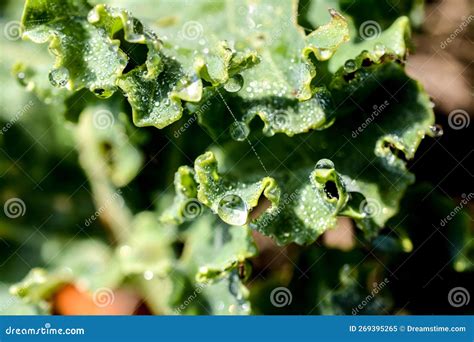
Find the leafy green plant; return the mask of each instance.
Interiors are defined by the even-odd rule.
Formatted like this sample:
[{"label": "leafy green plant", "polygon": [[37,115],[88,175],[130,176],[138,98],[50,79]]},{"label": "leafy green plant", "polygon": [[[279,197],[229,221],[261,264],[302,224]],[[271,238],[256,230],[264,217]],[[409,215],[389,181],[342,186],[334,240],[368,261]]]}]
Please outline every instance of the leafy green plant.
[{"label": "leafy green plant", "polygon": [[[9,291],[27,301],[26,312],[51,312],[54,295],[67,283],[95,295],[115,296],[113,290],[128,287],[139,293],[148,310],[157,314],[233,314],[264,313],[274,310],[260,300],[278,285],[293,286],[290,271],[273,272],[265,282],[251,273],[251,262],[263,247],[254,242],[269,236],[276,244],[297,250],[298,263],[314,263],[327,252],[325,247],[312,244],[346,216],[357,226],[357,247],[348,253],[329,251],[333,265],[316,267],[326,280],[317,280],[308,296],[317,307],[313,313],[348,313],[366,295],[356,284],[366,279],[383,279],[383,269],[364,259],[363,248],[380,238],[380,232],[400,211],[400,202],[415,178],[406,168],[424,137],[437,135],[431,101],[419,83],[405,74],[404,66],[409,50],[410,18],[415,25],[420,11],[419,1],[396,1],[388,16],[379,2],[371,2],[376,18],[366,18],[365,8],[349,6],[347,1],[181,1],[110,1],[110,5],[83,0],[27,0],[21,18],[22,42],[2,41],[18,82],[35,95],[33,112],[23,113],[33,125],[42,120],[55,123],[45,136],[54,137],[47,146],[48,154],[29,161],[46,180],[51,172],[58,178],[48,186],[49,194],[28,194],[30,187],[18,185],[2,195],[26,200],[27,215],[18,219],[20,225],[40,224],[29,211],[44,206],[54,218],[41,245],[32,247],[36,256],[41,249],[42,259],[24,280],[12,286]],[[392,252],[410,251],[410,235],[403,229],[393,241]],[[390,307],[390,300],[381,296],[364,310],[374,312]],[[2,135],[4,146],[12,146],[12,132]],[[3,161],[2,169],[18,182],[18,175],[9,173],[10,163]],[[27,99],[26,91],[14,88],[15,93]],[[17,5],[8,3],[7,10],[17,13]],[[375,22],[372,35],[362,30]],[[14,82],[3,70],[6,85]],[[68,168],[55,170],[64,160]],[[10,108],[23,108],[21,100]],[[340,281],[338,291],[330,291]]]}]

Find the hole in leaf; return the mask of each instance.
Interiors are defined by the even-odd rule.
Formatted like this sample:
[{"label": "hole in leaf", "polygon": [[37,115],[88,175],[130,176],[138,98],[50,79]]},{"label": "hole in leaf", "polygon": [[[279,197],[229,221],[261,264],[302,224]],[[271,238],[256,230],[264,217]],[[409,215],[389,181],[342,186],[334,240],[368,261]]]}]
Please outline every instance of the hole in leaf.
[{"label": "hole in leaf", "polygon": [[113,164],[113,147],[110,142],[105,141],[100,144],[100,147],[101,153],[104,157],[104,159],[107,164],[112,166]]},{"label": "hole in leaf", "polygon": [[395,145],[387,141],[385,141],[383,145],[385,147],[383,148],[388,148],[394,156],[401,160],[405,161],[403,162],[408,162],[404,152],[396,147]]},{"label": "hole in leaf", "polygon": [[367,67],[372,65],[373,63],[369,58],[365,58],[364,60],[363,58],[362,65],[362,66]]},{"label": "hole in leaf", "polygon": [[325,193],[328,198],[331,199],[336,198],[334,199],[339,199],[339,195],[337,187],[334,181],[329,181],[325,183],[324,190]]},{"label": "hole in leaf", "polygon": [[353,72],[352,73],[344,74],[343,77],[346,82],[349,82],[355,78],[355,74],[357,73]]},{"label": "hole in leaf", "polygon": [[138,66],[143,65],[146,61],[148,50],[147,46],[144,44],[131,43],[125,40],[124,33],[123,29],[115,34],[113,38],[120,40],[120,49],[129,57],[128,62],[123,72],[126,73],[131,70]]},{"label": "hole in leaf", "polygon": [[176,258],[179,259],[182,255],[184,248],[184,243],[181,241],[176,241],[172,243],[172,248]]},{"label": "hole in leaf", "polygon": [[101,88],[97,88],[93,90],[94,94],[98,95],[99,96],[103,95],[105,91],[106,90]]}]

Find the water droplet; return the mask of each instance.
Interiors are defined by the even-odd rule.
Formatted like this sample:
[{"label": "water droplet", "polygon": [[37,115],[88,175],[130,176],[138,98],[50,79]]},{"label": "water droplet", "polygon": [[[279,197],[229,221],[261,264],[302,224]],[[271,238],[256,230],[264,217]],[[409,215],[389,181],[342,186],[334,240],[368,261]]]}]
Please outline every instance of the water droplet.
[{"label": "water droplet", "polygon": [[49,75],[49,79],[51,84],[56,87],[64,87],[67,83],[69,80],[69,73],[68,69],[64,67],[59,67],[61,68],[54,69],[50,71]]},{"label": "water droplet", "polygon": [[124,257],[128,257],[131,253],[132,250],[130,246],[126,245],[124,245],[119,248],[119,254]]},{"label": "water droplet", "polygon": [[217,310],[221,311],[224,310],[225,306],[224,302],[222,301],[220,301],[217,305]]},{"label": "water droplet", "polygon": [[92,91],[97,97],[105,99],[105,98],[109,98],[114,92],[114,89],[95,88],[94,88]]},{"label": "water droplet", "polygon": [[243,141],[248,137],[249,133],[249,129],[247,125],[245,123],[241,122],[235,122],[231,125],[230,130],[230,134],[232,138],[233,139],[237,141]]},{"label": "water droplet", "polygon": [[18,72],[16,76],[18,81],[19,81],[21,85],[26,86],[28,82],[27,82],[26,78],[26,74],[23,72]]},{"label": "water droplet", "polygon": [[376,43],[374,46],[374,51],[375,55],[379,58],[385,54],[385,46],[381,43]]},{"label": "water droplet", "polygon": [[290,122],[290,116],[287,111],[281,110],[277,110],[273,115],[274,120],[276,127],[277,128],[282,129],[286,127]]},{"label": "water droplet", "polygon": [[241,304],[240,309],[241,311],[246,313],[250,311],[250,306],[249,304],[245,302],[246,303]]},{"label": "water droplet", "polygon": [[231,225],[243,226],[246,223],[248,214],[247,210],[247,206],[243,199],[239,196],[234,194],[228,194],[223,197],[219,202],[217,212],[220,218],[225,222]]},{"label": "water droplet", "polygon": [[238,92],[243,86],[244,80],[242,76],[243,75],[237,74],[233,76],[224,84],[224,89],[228,91],[229,92]]},{"label": "water droplet", "polygon": [[143,275],[145,280],[149,280],[153,279],[154,275],[154,273],[152,271],[148,270],[146,271],[145,271]]},{"label": "water droplet", "polygon": [[97,10],[94,8],[89,12],[87,16],[87,20],[91,23],[95,23],[99,21],[100,20],[100,16]]},{"label": "water droplet", "polygon": [[202,81],[198,78],[197,77],[191,81],[184,81],[185,85],[177,92],[180,98],[186,101],[192,102],[196,102],[200,100],[202,95]]},{"label": "water droplet", "polygon": [[242,294],[240,288],[240,283],[237,275],[233,274],[232,274],[229,280],[229,291],[232,295],[238,299],[238,300],[242,298]]},{"label": "water droplet", "polygon": [[314,51],[316,58],[320,61],[325,61],[329,59],[333,55],[333,51],[328,49],[324,49],[316,48]]},{"label": "water droplet", "polygon": [[344,65],[344,71],[347,73],[351,73],[355,71],[357,66],[356,67],[356,62],[352,59],[350,59],[346,61]]},{"label": "water droplet", "polygon": [[442,136],[444,132],[442,126],[438,124],[436,124],[434,125],[429,127],[433,137],[440,137]]},{"label": "water droplet", "polygon": [[319,169],[330,169],[334,168],[334,164],[331,160],[327,159],[320,159],[316,164],[316,168]]}]

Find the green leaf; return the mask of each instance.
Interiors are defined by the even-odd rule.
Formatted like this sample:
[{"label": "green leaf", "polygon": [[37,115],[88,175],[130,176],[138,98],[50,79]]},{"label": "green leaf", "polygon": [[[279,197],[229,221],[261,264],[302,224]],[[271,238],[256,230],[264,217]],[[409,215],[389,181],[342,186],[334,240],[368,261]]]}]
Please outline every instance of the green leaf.
[{"label": "green leaf", "polygon": [[155,276],[162,276],[167,274],[173,266],[174,262],[174,253],[172,248],[172,244],[175,240],[176,233],[171,227],[160,225],[154,213],[148,212],[142,212],[135,216],[133,222],[132,233],[128,240],[124,241],[118,248],[117,253],[122,269],[125,274],[129,274],[142,276],[147,274]]},{"label": "green leaf", "polygon": [[207,305],[205,311],[206,314],[220,315],[245,315],[251,313],[251,308],[248,299],[248,290],[240,281],[236,273],[235,272],[228,275],[226,278],[219,280],[215,283],[203,287],[203,296],[206,300]]},{"label": "green leaf", "polygon": [[[40,0],[29,0],[25,6],[22,23],[24,27],[23,37],[38,43],[50,42],[49,48],[56,57],[54,68],[49,75],[50,82],[56,86],[76,90],[87,87],[98,96],[104,98],[111,96],[118,87],[122,88],[133,109],[133,121],[138,127],[151,126],[162,128],[179,119],[183,111],[181,101],[199,102],[203,86],[201,78],[215,85],[224,83],[233,75],[257,62],[256,56],[252,52],[239,53],[233,50],[224,42],[216,43],[208,57],[198,56],[193,59],[192,67],[187,64],[183,66],[175,60],[174,52],[166,48],[154,33],[146,28],[126,11],[99,5],[92,8],[84,1],[54,1],[50,4]],[[131,47],[135,45],[146,45],[147,53],[143,64],[139,48]],[[123,75],[126,66],[133,69]],[[119,36],[123,30],[123,39]]]},{"label": "green leaf", "polygon": [[209,281],[213,279],[222,277],[238,267],[239,264],[244,263],[246,259],[256,255],[257,251],[251,234],[249,228],[231,226],[227,225],[210,215],[205,215],[194,222],[187,236],[186,244],[183,254],[183,262],[188,264],[196,271],[196,280],[202,282]]},{"label": "green leaf", "polygon": [[[244,1],[226,1],[215,6],[205,0],[184,6],[188,9],[179,14],[170,25],[177,30],[181,24],[183,29],[192,23],[196,31],[206,34],[205,45],[217,39],[225,39],[233,42],[236,50],[255,50],[259,58],[259,64],[245,70],[224,89],[231,93],[238,92],[229,99],[233,117],[248,124],[257,116],[264,122],[264,132],[269,135],[281,132],[291,135],[306,132],[312,129],[322,128],[331,123],[329,112],[331,100],[330,95],[324,88],[316,88],[311,84],[316,74],[316,60],[323,61],[329,59],[340,46],[349,39],[347,24],[344,18],[331,9],[331,19],[329,23],[306,35],[303,29],[297,25],[296,1],[277,2],[273,1],[248,2]],[[215,11],[223,13],[221,20],[215,20],[215,16],[196,16],[210,7]],[[170,34],[170,42],[179,46],[185,43],[181,37]],[[223,97],[218,89],[213,93],[216,98]],[[163,30],[168,34],[172,29],[167,28]],[[157,25],[156,29],[159,33],[161,28]],[[232,16],[225,15],[233,12]]]},{"label": "green leaf", "polygon": [[256,255],[257,251],[249,228],[230,226],[210,215],[203,215],[194,221],[186,233],[186,242],[180,262],[180,267],[186,270],[188,274],[194,275],[194,280],[198,282],[194,287],[194,291],[199,290],[201,305],[204,309],[204,314],[248,314],[250,310],[250,305],[248,301],[248,291],[243,284],[241,279],[249,276],[246,260]]},{"label": "green leaf", "polygon": [[22,298],[27,303],[39,305],[45,308],[49,308],[47,302],[56,292],[59,288],[71,281],[71,274],[64,272],[48,272],[44,269],[38,268],[33,268],[22,281],[10,287],[10,293],[15,296]]},{"label": "green leaf", "polygon": [[50,1],[36,0],[28,0],[25,5],[22,22],[24,28],[23,37],[37,43],[44,43],[49,42],[49,48],[52,54],[56,56],[54,66],[49,75],[51,83],[56,86],[76,90],[85,87],[101,96],[110,96],[116,89],[116,80],[121,74],[127,63],[127,56],[118,48],[119,42],[110,38],[105,31],[94,26],[86,20],[90,7],[85,0],[69,0],[65,1],[57,0]]},{"label": "green leaf", "polygon": [[0,315],[27,315],[48,314],[47,310],[34,305],[25,303],[19,298],[10,294],[9,291],[9,287],[5,284],[0,284]]},{"label": "green leaf", "polygon": [[[281,2],[263,1],[256,4],[249,4],[248,8],[243,2],[239,5],[247,11],[237,11],[239,4],[235,4],[234,11],[238,12],[238,20],[242,22],[248,21],[252,25],[245,25],[239,28],[236,32],[238,38],[247,37],[248,44],[257,50],[261,57],[261,62],[256,66],[242,73],[245,83],[239,94],[237,107],[243,106],[242,120],[248,124],[257,116],[265,123],[264,132],[270,135],[280,132],[284,132],[289,135],[305,132],[309,130],[323,127],[330,122],[325,103],[330,101],[328,94],[322,89],[312,89],[311,82],[316,74],[316,69],[311,56],[315,56],[317,60],[322,61],[328,60],[343,42],[347,41],[349,37],[345,19],[335,11],[331,11],[331,22],[306,35],[302,29],[296,25],[296,10],[295,2]],[[272,19],[282,15],[287,16],[278,21]]]},{"label": "green leaf", "polygon": [[196,160],[195,165],[196,179],[199,185],[197,195],[200,202],[211,208],[213,212],[218,214],[223,221],[232,225],[243,225],[247,222],[250,211],[257,206],[262,195],[273,204],[271,205],[276,205],[280,191],[276,185],[275,180],[269,177],[263,178],[259,181],[251,183],[245,183],[238,181],[233,181],[225,179],[218,174],[217,161],[212,153],[208,152],[200,156]]},{"label": "green leaf", "polygon": [[341,269],[339,277],[340,281],[338,287],[334,289],[327,289],[329,295],[321,299],[320,308],[321,314],[328,315],[355,315],[359,314],[372,315],[381,315],[389,313],[392,305],[391,300],[383,290],[389,285],[390,281],[387,277],[377,282],[370,284],[372,286],[364,286],[364,277],[361,277],[357,270],[350,269],[349,265],[345,265]]},{"label": "green leaf", "polygon": [[174,179],[174,183],[176,195],[174,198],[173,204],[164,211],[160,217],[160,222],[175,224],[181,224],[187,221],[193,220],[201,215],[203,210],[203,206],[197,199],[197,184],[194,178],[195,174],[194,170],[191,167],[183,166],[177,169]]},{"label": "green leaf", "polygon": [[[198,187],[198,200],[224,219],[235,219],[241,224],[250,223],[250,227],[276,239],[279,244],[294,242],[301,244],[311,243],[326,230],[334,226],[336,217],[341,215],[352,217],[368,236],[375,234],[398,210],[398,205],[404,191],[413,181],[413,175],[406,170],[404,159],[412,159],[423,136],[430,134],[434,119],[429,99],[417,83],[407,77],[402,67],[387,60],[383,63],[365,66],[355,72],[353,79],[346,79],[342,71],[336,75],[331,86],[342,100],[348,102],[335,125],[328,129],[303,136],[300,143],[282,135],[263,139],[249,148],[248,143],[230,142],[214,149],[216,155],[222,156],[221,170],[218,174],[215,154],[207,153],[197,158],[195,163],[196,179]],[[261,215],[249,216],[249,211],[265,198],[268,202]],[[254,165],[263,164],[264,170]],[[229,197],[234,200],[226,204]]]},{"label": "green leaf", "polygon": [[104,244],[97,240],[88,239],[75,241],[69,244],[67,250],[64,250],[64,241],[58,240],[50,240],[43,245],[43,257],[48,264],[47,269],[39,268],[32,269],[24,279],[10,288],[11,293],[24,299],[28,302],[43,305],[55,294],[58,289],[66,284],[72,283],[81,288],[93,291],[104,287],[111,288],[116,288],[122,281],[123,275],[120,269],[118,261],[114,258],[112,251]]},{"label": "green leaf", "polygon": [[[348,216],[362,231],[360,244],[373,246],[384,257],[404,255],[416,245],[409,227],[402,227],[395,238],[377,235],[382,228],[391,226],[405,192],[415,178],[405,167],[426,135],[434,135],[432,104],[421,86],[405,74],[404,65],[409,48],[410,22],[418,0],[383,3],[370,0],[370,12],[361,4],[343,0],[273,1],[269,0],[183,1],[107,1],[111,6],[84,0],[27,0],[23,17],[24,37],[39,43],[48,43],[56,61],[52,69],[47,56],[39,52],[33,64],[24,58],[36,50],[21,42],[5,42],[7,53],[0,77],[7,85],[0,117],[7,123],[32,96],[19,91],[5,71],[11,69],[22,86],[50,105],[41,105],[35,99],[24,113],[20,126],[0,137],[2,149],[20,151],[10,159],[0,155],[0,170],[6,173],[2,198],[17,196],[27,200],[28,216],[13,222],[2,220],[0,237],[21,243],[33,224],[40,220],[31,211],[50,212],[36,202],[47,202],[63,211],[58,220],[55,214],[46,243],[32,239],[27,243],[42,246],[44,258],[23,282],[13,286],[13,292],[32,302],[37,313],[48,309],[47,300],[62,285],[70,283],[92,289],[126,284],[138,288],[151,311],[157,314],[250,314],[249,294],[245,284],[250,269],[248,260],[257,254],[252,230],[273,238],[279,244],[310,244],[336,225],[339,216]],[[285,267],[253,287],[253,298],[270,299],[265,291],[275,284],[291,288],[297,307],[327,314],[347,314],[370,292],[376,264],[363,262],[364,271],[353,275],[348,267],[364,261],[365,255],[357,245],[352,252],[332,252],[322,247],[296,250],[295,267]],[[55,121],[53,141],[46,145],[70,153],[75,138],[78,155],[64,156],[70,168],[55,174],[48,186],[64,188],[56,176],[77,169],[71,188],[88,190],[82,172],[88,177],[96,211],[78,201],[65,200],[64,193],[32,199],[22,179],[22,167],[39,179],[55,165],[62,165],[63,155],[54,150],[54,158],[23,158],[21,148],[34,142],[24,138],[23,124],[49,126],[50,119]],[[464,215],[458,215],[454,228],[447,230],[454,247],[448,250],[456,271],[470,271],[473,246]],[[92,238],[65,246],[79,221],[110,229],[114,248],[97,241],[105,236],[89,229]],[[298,284],[295,271],[302,261],[305,266],[317,263],[309,286]],[[362,36],[361,24],[375,19],[382,29],[375,38]],[[369,314],[390,308],[390,301],[380,296],[365,308]],[[11,262],[4,280],[10,283],[18,279]],[[154,126],[162,130],[131,129],[131,121],[138,127]],[[63,125],[62,111],[76,123]],[[251,307],[256,313],[268,311],[254,302]],[[128,11],[113,7],[118,3],[132,10],[139,20]],[[175,199],[169,190],[174,172]],[[158,213],[147,211],[155,205]]]},{"label": "green leaf", "polygon": [[[395,55],[399,60],[404,60],[407,53],[407,43],[410,37],[410,23],[407,17],[400,17],[388,28],[383,31],[376,31],[380,28],[375,28],[376,32],[374,36],[359,42],[354,38],[347,44],[342,45],[336,52],[334,56],[329,62],[329,70],[334,73],[345,64],[349,60],[353,60],[360,56],[365,51],[364,57],[375,63],[379,62],[385,55]],[[350,72],[354,72],[355,68],[346,66],[346,69],[350,69]],[[350,61],[347,65],[351,65]]]}]

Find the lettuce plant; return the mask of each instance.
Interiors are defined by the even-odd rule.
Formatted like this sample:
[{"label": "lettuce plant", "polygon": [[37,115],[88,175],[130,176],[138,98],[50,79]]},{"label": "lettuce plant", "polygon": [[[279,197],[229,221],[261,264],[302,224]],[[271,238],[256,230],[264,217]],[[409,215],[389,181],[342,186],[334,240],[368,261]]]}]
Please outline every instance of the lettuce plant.
[{"label": "lettuce plant", "polygon": [[[12,68],[17,81],[35,96],[35,113],[24,113],[34,122],[45,120],[54,124],[47,135],[54,137],[48,156],[36,164],[39,174],[58,174],[50,195],[42,195],[42,201],[56,203],[56,208],[45,204],[55,220],[59,211],[66,210],[52,227],[40,247],[42,258],[25,278],[9,290],[26,301],[26,312],[51,312],[54,295],[67,283],[95,295],[125,287],[133,287],[153,314],[234,314],[265,313],[269,307],[260,300],[279,285],[292,286],[292,272],[281,270],[263,281],[250,267],[259,250],[254,240],[270,238],[277,244],[297,251],[300,262],[314,263],[327,252],[317,241],[344,217],[352,220],[357,228],[358,247],[329,264],[312,269],[325,279],[311,285],[311,300],[319,304],[313,313],[347,313],[365,295],[355,284],[374,268],[378,280],[384,272],[363,258],[364,245],[380,239],[380,231],[401,211],[400,202],[415,178],[406,168],[424,137],[438,135],[431,101],[419,83],[406,75],[404,65],[410,49],[410,29],[420,19],[420,1],[394,1],[388,13],[384,3],[368,1],[372,19],[364,6],[346,1],[243,1],[147,1],[115,0],[105,4],[90,0],[26,0],[21,18],[21,36],[25,42],[8,42],[7,59],[16,61]],[[390,306],[390,300],[380,297],[363,310],[373,313]],[[392,242],[403,251],[410,250],[408,235],[402,232]],[[24,224],[29,226],[29,208],[39,202],[28,200]],[[14,191],[18,198],[28,198],[28,187]],[[66,160],[69,167],[58,172],[55,167]],[[17,4],[9,4],[11,12],[18,13]],[[348,266],[360,264],[360,272]],[[24,89],[15,92],[29,96]],[[90,195],[95,208],[87,201]]]}]

